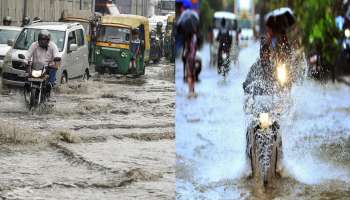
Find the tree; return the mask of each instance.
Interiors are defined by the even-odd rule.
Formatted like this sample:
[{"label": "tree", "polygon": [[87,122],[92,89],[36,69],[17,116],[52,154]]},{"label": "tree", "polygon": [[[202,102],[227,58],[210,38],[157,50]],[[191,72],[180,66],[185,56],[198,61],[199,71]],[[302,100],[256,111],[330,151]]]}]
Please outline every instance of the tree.
[{"label": "tree", "polygon": [[212,24],[213,16],[214,11],[213,10],[210,6],[208,0],[203,0],[201,1],[200,10],[200,29],[202,34],[206,35],[208,31],[210,25]]}]

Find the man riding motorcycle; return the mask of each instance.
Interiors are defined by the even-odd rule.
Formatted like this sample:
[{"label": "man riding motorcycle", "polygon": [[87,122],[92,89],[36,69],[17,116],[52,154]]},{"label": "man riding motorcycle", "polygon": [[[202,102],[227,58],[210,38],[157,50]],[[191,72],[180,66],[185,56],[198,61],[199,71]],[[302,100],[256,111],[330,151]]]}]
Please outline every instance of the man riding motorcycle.
[{"label": "man riding motorcycle", "polygon": [[226,20],[223,18],[221,21],[221,25],[217,39],[218,43],[219,41],[218,55],[217,53],[218,59],[218,72],[221,73],[221,68],[224,61],[221,54],[226,53],[228,57],[230,54],[231,47],[232,41],[232,37],[229,32],[229,31],[226,26]]},{"label": "man riding motorcycle", "polygon": [[26,55],[26,59],[28,60],[32,59],[31,64],[34,66],[43,66],[48,67],[48,72],[49,78],[48,82],[47,93],[48,97],[50,97],[51,90],[54,85],[55,85],[57,68],[58,68],[58,63],[53,61],[57,58],[59,58],[58,49],[55,43],[51,41],[50,40],[50,34],[48,30],[41,30],[38,35],[38,41],[33,43],[30,47]]},{"label": "man riding motorcycle", "polygon": [[[264,96],[273,97],[285,88],[289,90],[294,77],[287,76],[288,72],[286,65],[290,64],[292,57],[292,52],[287,36],[287,30],[295,23],[293,14],[290,9],[282,9],[271,12],[270,17],[268,14],[266,19],[273,18],[271,21],[266,21],[266,26],[267,34],[261,39],[260,52],[260,56],[257,62],[253,64],[243,84],[244,93],[249,95],[251,98],[246,102],[245,108],[249,107],[249,104],[254,105],[250,100],[254,100],[255,96]],[[247,129],[247,137],[252,139],[247,141],[247,154],[251,163],[253,159],[251,156],[251,146],[253,142],[250,141],[255,139],[256,127],[253,120]],[[282,149],[282,140],[275,140],[278,142],[277,155],[278,155],[276,163],[276,173],[280,173],[282,169],[281,161],[283,156]],[[276,136],[280,137],[278,121],[274,121],[271,127]],[[280,105],[273,105],[272,110],[267,110],[272,112]],[[285,19],[280,16],[287,16],[291,19]],[[274,143],[267,145],[263,146],[265,149]],[[281,111],[277,110],[277,118]],[[260,113],[269,116],[268,112],[266,113]],[[277,24],[276,19],[281,20]],[[258,113],[262,111],[257,110]],[[264,137],[268,135],[265,134]]]}]

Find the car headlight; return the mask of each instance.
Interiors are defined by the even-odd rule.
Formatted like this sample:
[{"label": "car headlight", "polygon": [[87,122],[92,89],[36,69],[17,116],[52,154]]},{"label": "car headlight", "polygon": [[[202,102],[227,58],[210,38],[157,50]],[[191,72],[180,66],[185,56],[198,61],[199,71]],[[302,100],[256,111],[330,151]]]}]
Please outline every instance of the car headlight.
[{"label": "car headlight", "polygon": [[261,128],[266,129],[270,126],[270,118],[268,113],[260,113],[259,116],[259,121]]},{"label": "car headlight", "polygon": [[99,55],[100,53],[100,49],[96,49],[95,51],[96,55]]},{"label": "car headlight", "polygon": [[350,29],[345,29],[345,37],[349,38],[350,36]]},{"label": "car headlight", "polygon": [[121,56],[122,58],[126,58],[127,57],[127,53],[123,51],[122,53],[121,51]]},{"label": "car headlight", "polygon": [[279,81],[282,85],[287,82],[288,75],[287,74],[287,70],[285,64],[279,64],[277,67],[277,77]]}]

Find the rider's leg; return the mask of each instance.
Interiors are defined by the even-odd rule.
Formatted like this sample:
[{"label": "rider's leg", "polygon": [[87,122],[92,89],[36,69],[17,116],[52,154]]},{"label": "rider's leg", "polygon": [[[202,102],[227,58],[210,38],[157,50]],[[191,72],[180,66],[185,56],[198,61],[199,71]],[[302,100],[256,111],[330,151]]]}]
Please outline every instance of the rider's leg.
[{"label": "rider's leg", "polygon": [[55,84],[56,78],[57,69],[51,68],[48,69],[49,78],[48,85],[46,89],[47,89],[47,93],[49,97],[51,93],[51,90]]}]

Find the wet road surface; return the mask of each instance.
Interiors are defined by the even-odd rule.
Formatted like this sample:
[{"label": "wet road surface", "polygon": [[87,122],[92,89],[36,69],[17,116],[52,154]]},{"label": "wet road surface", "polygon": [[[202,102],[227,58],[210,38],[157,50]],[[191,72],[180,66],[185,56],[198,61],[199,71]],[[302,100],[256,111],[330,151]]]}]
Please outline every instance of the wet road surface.
[{"label": "wet road surface", "polygon": [[255,185],[253,180],[247,178],[248,164],[245,157],[245,133],[248,122],[243,111],[244,98],[242,84],[251,65],[257,60],[259,45],[251,41],[247,47],[241,50],[239,58],[239,66],[231,65],[231,70],[228,78],[224,81],[222,76],[218,75],[215,68],[209,66],[209,45],[204,46],[202,53],[204,57],[204,67],[200,76],[201,81],[196,86],[197,98],[187,98],[188,88],[182,80],[182,64],[180,60],[176,60],[176,149],[177,153],[176,164],[176,198],[181,199],[264,199],[316,199],[350,199],[350,191],[350,88],[344,84],[323,84],[307,79],[294,86],[291,93],[291,110],[280,120],[284,155],[283,161],[284,169],[282,178],[277,180],[267,191],[263,191],[261,187]]},{"label": "wet road surface", "polygon": [[32,112],[26,111],[22,94],[18,91],[7,94],[3,93],[0,98],[0,199],[106,199],[175,199],[175,140],[174,124],[175,102],[174,65],[162,60],[159,64],[146,67],[146,75],[138,78],[105,75],[101,76],[97,75],[87,82],[77,81],[72,81],[65,85],[58,87],[54,94],[56,102],[53,108]]}]

